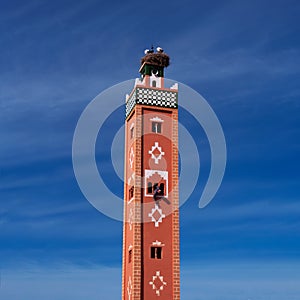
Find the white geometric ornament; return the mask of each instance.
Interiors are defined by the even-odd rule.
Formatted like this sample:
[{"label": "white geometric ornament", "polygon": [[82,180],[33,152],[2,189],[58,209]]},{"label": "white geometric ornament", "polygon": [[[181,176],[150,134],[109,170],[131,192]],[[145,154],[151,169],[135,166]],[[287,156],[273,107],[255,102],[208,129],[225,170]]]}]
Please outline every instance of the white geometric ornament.
[{"label": "white geometric ornament", "polygon": [[130,275],[127,286],[128,299],[130,300],[131,299],[132,289],[132,284],[131,277]]},{"label": "white geometric ornament", "polygon": [[167,284],[164,280],[162,275],[160,275],[160,271],[156,271],[156,275],[154,276],[152,276],[152,281],[149,282],[149,283],[152,287],[153,291],[154,289],[156,294],[158,296],[160,296],[160,292],[163,291],[164,288]]},{"label": "white geometric ornament", "polygon": [[163,179],[168,180],[168,171],[152,170],[145,169],[145,178],[147,179],[149,178],[156,173]]},{"label": "white geometric ornament", "polygon": [[152,242],[152,246],[163,246],[166,245],[161,242],[157,240],[154,242]]},{"label": "white geometric ornament", "polygon": [[133,215],[133,210],[134,209],[130,208],[129,213],[129,218],[128,216],[129,220],[129,228],[131,232],[132,229],[133,221],[134,213]]},{"label": "white geometric ornament", "polygon": [[150,121],[157,122],[161,122],[161,123],[165,121],[163,120],[157,116],[155,117],[150,119]]},{"label": "white geometric ornament", "polygon": [[133,148],[132,146],[130,150],[129,161],[131,169],[133,168],[134,157],[135,157]]},{"label": "white geometric ornament", "polygon": [[134,171],[131,175],[130,177],[129,175],[128,181],[128,185],[134,185],[135,173]]},{"label": "white geometric ornament", "polygon": [[159,227],[159,223],[162,223],[163,218],[167,217],[163,214],[162,210],[156,203],[155,206],[152,210],[151,213],[148,214],[149,217],[151,217],[151,221],[155,223],[155,227]]},{"label": "white geometric ornament", "polygon": [[158,142],[155,142],[154,146],[152,146],[151,151],[150,149],[148,153],[151,154],[151,158],[154,159],[156,165],[157,164],[159,163],[159,161],[165,153],[166,152],[163,152],[161,147],[160,147]]}]

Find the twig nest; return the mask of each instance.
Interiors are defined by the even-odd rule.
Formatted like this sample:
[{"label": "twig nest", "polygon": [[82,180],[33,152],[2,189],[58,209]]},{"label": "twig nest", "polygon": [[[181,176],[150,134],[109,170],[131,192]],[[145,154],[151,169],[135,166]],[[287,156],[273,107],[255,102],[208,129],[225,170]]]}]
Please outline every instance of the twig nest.
[{"label": "twig nest", "polygon": [[141,65],[145,64],[143,63],[148,63],[154,65],[162,67],[168,67],[170,63],[170,58],[167,54],[163,53],[149,53],[142,57],[141,60]]}]

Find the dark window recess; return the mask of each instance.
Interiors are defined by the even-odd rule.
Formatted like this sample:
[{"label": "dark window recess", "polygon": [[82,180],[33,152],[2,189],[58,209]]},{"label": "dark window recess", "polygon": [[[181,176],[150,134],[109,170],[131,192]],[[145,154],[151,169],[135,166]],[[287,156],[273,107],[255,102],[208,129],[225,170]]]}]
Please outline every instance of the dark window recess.
[{"label": "dark window recess", "polygon": [[133,138],[134,136],[134,128],[131,128],[130,131],[130,138]]},{"label": "dark window recess", "polygon": [[161,247],[157,247],[157,251],[156,255],[157,253],[157,258],[160,259],[162,258],[162,248]]},{"label": "dark window recess", "polygon": [[156,87],[156,81],[153,80],[152,83],[152,87]]},{"label": "dark window recess", "polygon": [[162,247],[151,247],[151,258],[154,259],[161,259],[162,257]]},{"label": "dark window recess", "polygon": [[153,188],[153,193],[155,191],[158,185],[158,183],[154,183]]},{"label": "dark window recess", "polygon": [[128,262],[131,263],[132,259],[132,250],[129,250]]},{"label": "dark window recess", "polygon": [[129,190],[129,199],[133,198],[134,194],[134,187],[132,186]]},{"label": "dark window recess", "polygon": [[164,183],[161,183],[159,187],[161,191],[161,195],[164,195],[165,193],[164,187],[165,189]]},{"label": "dark window recess", "polygon": [[147,193],[150,194],[152,193],[152,183],[150,182],[148,182],[147,189]]},{"label": "dark window recess", "polygon": [[159,122],[152,122],[152,132],[157,133],[161,133],[161,125],[163,125]]}]

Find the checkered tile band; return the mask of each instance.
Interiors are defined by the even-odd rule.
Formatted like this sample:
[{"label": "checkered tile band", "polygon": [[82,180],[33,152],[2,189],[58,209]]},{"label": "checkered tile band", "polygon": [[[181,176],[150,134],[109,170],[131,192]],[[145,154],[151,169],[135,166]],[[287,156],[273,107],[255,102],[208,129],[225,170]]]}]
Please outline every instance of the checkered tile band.
[{"label": "checkered tile band", "polygon": [[141,104],[146,105],[163,107],[170,108],[178,108],[178,97],[177,92],[161,90],[152,89],[148,88],[136,88],[128,100],[126,104],[126,117],[128,116],[136,104]]}]

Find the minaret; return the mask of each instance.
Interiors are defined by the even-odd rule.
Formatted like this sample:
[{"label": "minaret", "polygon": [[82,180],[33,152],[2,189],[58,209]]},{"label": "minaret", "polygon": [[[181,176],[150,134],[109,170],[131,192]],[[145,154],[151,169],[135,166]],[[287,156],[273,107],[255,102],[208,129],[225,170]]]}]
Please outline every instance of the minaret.
[{"label": "minaret", "polygon": [[123,256],[122,285],[122,300],[151,300],[155,299],[168,300],[180,300],[180,273],[179,250],[179,209],[178,174],[178,84],[168,87],[164,86],[164,70],[169,64],[169,56],[159,47],[155,53],[152,46],[152,50],[146,50],[140,66],[141,79],[136,79],[133,89],[126,99],[125,143],[124,194]]}]

